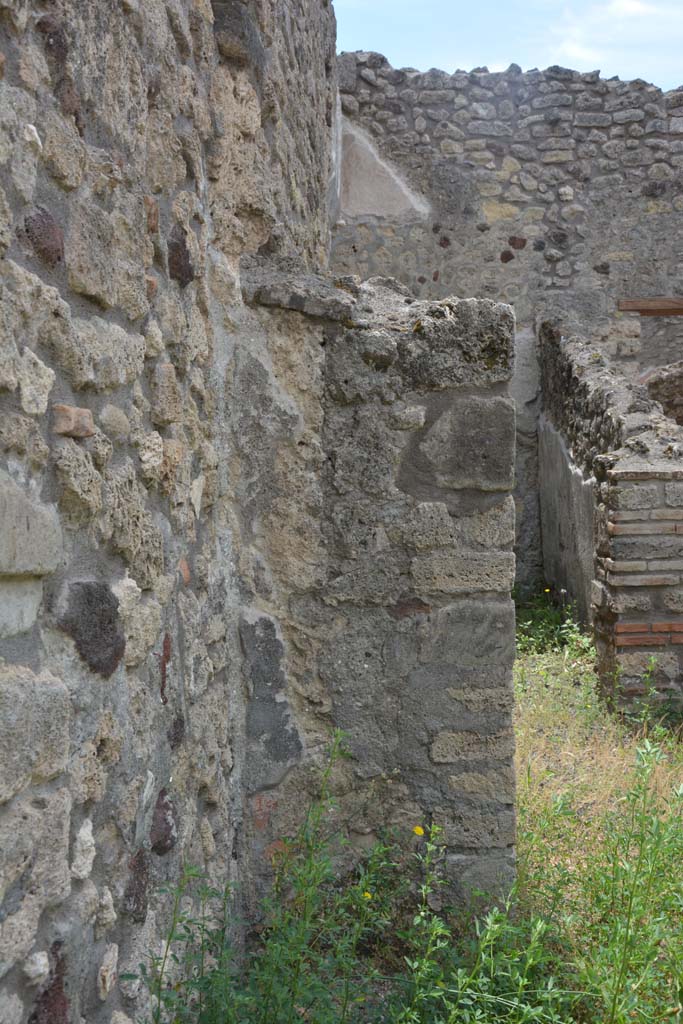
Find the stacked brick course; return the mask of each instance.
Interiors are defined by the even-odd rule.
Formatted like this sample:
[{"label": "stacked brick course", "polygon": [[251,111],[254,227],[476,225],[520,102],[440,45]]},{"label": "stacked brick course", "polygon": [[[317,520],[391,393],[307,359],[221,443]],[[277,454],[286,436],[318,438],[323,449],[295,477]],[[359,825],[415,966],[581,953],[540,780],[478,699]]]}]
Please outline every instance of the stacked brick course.
[{"label": "stacked brick course", "polygon": [[[593,553],[583,577],[578,579],[570,570],[575,551],[546,550],[546,564],[556,565],[556,578],[566,573],[572,598],[592,580],[590,599],[604,685],[617,699],[629,700],[645,695],[652,684],[665,697],[683,701],[683,430],[652,401],[642,387],[629,384],[595,357],[595,350],[580,340],[563,338],[560,329],[545,323],[540,330],[546,424],[541,431],[555,430],[565,441],[563,453],[577,486],[589,489],[593,514],[583,524],[583,545]],[[542,454],[541,473],[552,479],[554,468]],[[547,546],[558,547],[550,529],[544,539]],[[542,503],[551,501],[542,487]]]}]

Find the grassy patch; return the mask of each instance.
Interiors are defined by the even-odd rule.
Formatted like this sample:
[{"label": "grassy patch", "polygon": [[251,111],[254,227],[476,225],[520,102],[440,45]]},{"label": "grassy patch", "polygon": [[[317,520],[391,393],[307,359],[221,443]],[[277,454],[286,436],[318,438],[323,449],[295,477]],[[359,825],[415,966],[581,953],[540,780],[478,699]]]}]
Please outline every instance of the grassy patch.
[{"label": "grassy patch", "polygon": [[600,702],[591,654],[572,643],[519,657],[515,670],[518,800],[518,914],[540,914],[554,935],[564,966],[559,984],[580,993],[569,1020],[601,1024],[625,1024],[630,1021],[683,1021],[683,749],[677,735],[652,720],[644,710],[638,722],[611,715]]}]

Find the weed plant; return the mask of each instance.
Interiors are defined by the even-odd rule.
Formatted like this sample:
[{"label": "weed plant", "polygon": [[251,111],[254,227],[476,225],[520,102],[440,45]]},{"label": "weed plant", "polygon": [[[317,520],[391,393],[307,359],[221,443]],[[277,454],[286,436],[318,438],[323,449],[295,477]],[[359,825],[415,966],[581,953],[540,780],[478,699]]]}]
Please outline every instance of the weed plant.
[{"label": "weed plant", "polygon": [[564,609],[558,615],[545,594],[520,624],[520,656],[515,669],[518,796],[518,880],[507,900],[489,898],[464,929],[462,912],[433,910],[444,903],[444,852],[438,828],[416,823],[412,837],[389,837],[373,849],[350,876],[339,878],[334,854],[340,839],[329,832],[331,766],[343,754],[341,736],[335,737],[319,793],[297,835],[283,845],[271,894],[262,907],[263,929],[247,953],[238,957],[229,945],[231,893],[211,890],[196,871],[189,869],[173,895],[172,919],[164,949],[140,968],[152,998],[153,1024],[320,1024],[636,1024],[683,1024],[683,754],[677,738],[644,710],[637,723],[608,714],[597,695],[592,646]]}]

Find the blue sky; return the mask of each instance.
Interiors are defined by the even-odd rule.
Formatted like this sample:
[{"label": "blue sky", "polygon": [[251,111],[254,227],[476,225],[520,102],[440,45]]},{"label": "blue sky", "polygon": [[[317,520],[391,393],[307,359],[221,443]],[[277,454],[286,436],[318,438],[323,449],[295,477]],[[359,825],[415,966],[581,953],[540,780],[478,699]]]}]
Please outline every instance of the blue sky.
[{"label": "blue sky", "polygon": [[514,61],[525,69],[557,64],[583,71],[600,69],[604,77],[643,78],[666,89],[683,85],[683,0],[478,0],[333,0],[338,24],[338,51],[363,49],[381,51],[395,67],[411,66],[423,71],[435,66],[449,72],[458,67],[468,70],[486,64],[490,70],[502,70]]}]

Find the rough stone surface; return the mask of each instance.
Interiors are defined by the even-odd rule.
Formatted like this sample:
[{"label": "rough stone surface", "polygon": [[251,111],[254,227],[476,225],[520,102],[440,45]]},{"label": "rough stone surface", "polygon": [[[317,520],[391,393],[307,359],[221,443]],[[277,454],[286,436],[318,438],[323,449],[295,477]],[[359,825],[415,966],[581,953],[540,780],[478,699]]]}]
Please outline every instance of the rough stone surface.
[{"label": "rough stone surface", "polygon": [[575,604],[584,618],[592,619],[604,688],[612,701],[628,703],[649,698],[646,672],[660,700],[683,702],[683,659],[678,641],[681,631],[683,555],[681,505],[683,498],[683,429],[649,396],[645,386],[628,381],[581,338],[565,337],[556,323],[545,322],[539,327],[544,411],[541,426],[540,462],[544,557],[548,580]]},{"label": "rough stone surface", "polygon": [[69,753],[69,731],[71,719],[71,708],[68,692],[64,684],[45,671],[38,675],[21,666],[4,666],[0,671],[0,803],[4,803],[31,783],[45,782],[58,776],[66,769]]},{"label": "rough stone surface", "polygon": [[[349,837],[346,861],[384,827],[439,820],[447,833],[449,886],[458,900],[470,884],[493,888],[510,882],[513,861],[511,743],[513,413],[507,394],[514,356],[512,309],[489,298],[440,301],[440,290],[420,301],[398,281],[329,273],[330,216],[337,209],[341,159],[333,10],[317,0],[162,0],[105,4],[0,2],[4,75],[0,80],[0,530],[0,791],[0,1016],[18,1024],[124,1024],[151,1015],[143,985],[128,978],[168,932],[171,889],[187,863],[203,864],[210,884],[237,892],[236,920],[249,922],[272,877],[272,843],[294,833],[316,792],[332,728],[346,728],[353,756],[336,767],[337,827]],[[404,227],[428,213],[417,183],[407,197],[395,168],[374,138],[365,156],[386,161],[386,200],[406,202]],[[446,222],[432,237],[444,259],[459,247]],[[476,119],[506,137],[502,110],[495,119],[482,99]],[[509,241],[513,269],[537,250]],[[365,89],[382,80],[382,61],[365,67]],[[445,162],[461,141],[453,134],[438,141]],[[504,217],[506,207],[489,195],[490,217]],[[461,756],[438,738],[462,735]]]},{"label": "rough stone surface", "polygon": [[593,477],[587,477],[574,465],[561,436],[543,416],[539,423],[539,470],[544,572],[548,581],[557,589],[571,595],[577,617],[586,625],[591,621],[591,588],[595,573],[595,539],[594,520],[597,484]]},{"label": "rough stone surface", "polygon": [[44,505],[16,484],[5,471],[0,471],[0,520],[2,527],[0,534],[0,576],[43,576],[55,570],[59,564],[62,553],[62,532],[58,517],[53,507]]},{"label": "rough stone surface", "polygon": [[595,349],[631,374],[647,373],[680,357],[680,324],[674,317],[643,320],[616,311],[619,298],[681,293],[675,239],[680,235],[683,207],[677,184],[680,168],[680,91],[666,93],[642,80],[627,82],[568,70],[559,78],[556,69],[534,70],[428,72],[392,68],[381,54],[343,53],[338,60],[342,118],[339,198],[331,264],[340,274],[393,276],[405,284],[415,298],[477,295],[514,305],[518,327],[518,379],[512,390],[519,412],[516,477],[518,586],[531,591],[542,581],[536,427],[539,404],[533,381],[534,324],[537,317],[560,316],[568,330],[590,338]]}]

